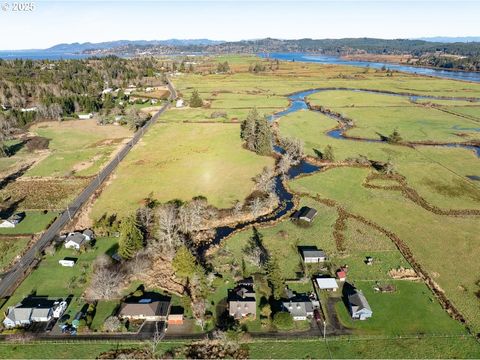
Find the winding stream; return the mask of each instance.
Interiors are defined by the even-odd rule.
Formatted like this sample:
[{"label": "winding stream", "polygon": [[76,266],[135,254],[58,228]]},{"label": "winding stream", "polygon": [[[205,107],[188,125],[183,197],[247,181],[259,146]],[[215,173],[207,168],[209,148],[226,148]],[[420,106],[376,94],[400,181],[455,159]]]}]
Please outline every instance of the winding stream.
[{"label": "winding stream", "polygon": [[[216,228],[216,235],[211,243],[202,245],[198,248],[199,254],[204,255],[206,251],[212,246],[218,245],[222,240],[239,230],[258,224],[267,223],[278,219],[284,216],[295,207],[293,194],[289,193],[283,184],[281,175],[275,176],[275,191],[279,199],[280,204],[272,213],[262,216],[250,221],[230,226],[224,226]],[[318,88],[320,89],[307,90],[294,93],[288,96],[290,103],[288,108],[269,117],[268,121],[274,121],[283,116],[302,110],[320,111],[310,109],[306,102],[306,97],[313,94],[323,91],[340,90],[346,90],[388,95],[395,96],[409,97],[413,101],[420,99],[453,100],[468,100],[464,98],[452,98],[429,96],[422,96],[369,90],[342,88]],[[345,132],[354,125],[348,125],[344,118],[332,114],[324,114],[339,122],[339,127],[331,130],[326,133],[330,137],[347,141],[380,142],[385,142],[380,139],[352,139],[345,136]],[[304,160],[297,165],[290,168],[287,175],[290,180],[300,175],[314,173],[322,168]],[[422,146],[458,147],[475,151],[476,155],[480,158],[480,146],[469,145],[450,143],[440,145],[426,144],[414,144],[414,146]],[[281,155],[284,151],[280,146],[276,145],[273,150]],[[468,176],[469,179],[474,180],[480,179],[477,175]]]}]

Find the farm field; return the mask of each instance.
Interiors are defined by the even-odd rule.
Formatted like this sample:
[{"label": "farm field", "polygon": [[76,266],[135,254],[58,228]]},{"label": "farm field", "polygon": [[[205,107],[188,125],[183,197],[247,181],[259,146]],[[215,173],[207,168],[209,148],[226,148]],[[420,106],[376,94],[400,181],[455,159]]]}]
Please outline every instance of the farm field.
[{"label": "farm field", "polygon": [[[313,105],[321,105],[353,120],[356,126],[347,132],[348,136],[372,139],[379,139],[380,135],[387,136],[397,129],[405,141],[463,142],[480,139],[479,133],[472,128],[479,126],[475,121],[458,116],[430,107],[425,107],[409,101],[409,97],[404,97],[382,94],[365,93],[352,91],[323,91],[309,96],[308,98]],[[449,106],[445,105],[441,108],[449,109]]]},{"label": "farm field", "polygon": [[253,189],[252,177],[261,172],[264,166],[273,166],[273,159],[269,157],[261,157],[241,148],[240,129],[239,124],[158,124],[153,126],[138,145],[119,166],[110,185],[106,187],[93,208],[92,217],[96,218],[105,213],[114,213],[124,215],[137,209],[142,199],[153,193],[153,197],[164,203],[174,199],[189,200],[196,196],[205,196],[212,205],[223,208],[231,207],[235,200],[243,200]]},{"label": "farm field", "polygon": [[95,174],[108,159],[112,153],[123,141],[131,136],[131,132],[126,127],[118,126],[98,126],[95,119],[81,120],[58,122],[45,122],[37,124],[31,127],[30,131],[37,135],[50,139],[49,149],[50,153],[46,158],[31,168],[26,174],[26,176],[57,177],[69,176],[73,175],[80,176],[90,176]]}]

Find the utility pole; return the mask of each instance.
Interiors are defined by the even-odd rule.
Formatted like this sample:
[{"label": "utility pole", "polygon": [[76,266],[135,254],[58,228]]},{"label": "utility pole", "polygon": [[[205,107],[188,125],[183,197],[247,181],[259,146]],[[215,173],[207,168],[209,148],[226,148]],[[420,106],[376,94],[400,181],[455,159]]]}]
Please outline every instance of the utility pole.
[{"label": "utility pole", "polygon": [[72,221],[72,219],[69,208],[67,205],[67,211],[70,221]]}]

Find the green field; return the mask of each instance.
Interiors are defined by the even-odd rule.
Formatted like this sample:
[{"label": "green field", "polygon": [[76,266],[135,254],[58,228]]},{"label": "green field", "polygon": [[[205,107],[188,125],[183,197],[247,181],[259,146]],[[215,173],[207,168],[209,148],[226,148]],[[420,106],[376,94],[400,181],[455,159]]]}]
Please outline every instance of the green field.
[{"label": "green field", "polygon": [[35,125],[29,129],[37,135],[50,139],[49,150],[50,148],[50,154],[27,172],[26,176],[68,176],[73,174],[79,176],[90,176],[98,172],[102,165],[106,163],[112,153],[124,139],[131,136],[131,132],[124,127],[118,126],[96,126],[95,119],[90,120],[80,120],[60,122],[48,122]]},{"label": "green field", "polygon": [[17,238],[17,237],[14,238],[0,237],[0,271],[3,271],[12,261],[17,255],[21,253],[28,243],[30,239],[26,237]]},{"label": "green field", "polygon": [[[404,141],[463,142],[469,140],[478,140],[480,137],[474,129],[479,127],[477,122],[447,113],[434,108],[421,106],[410,102],[408,97],[402,97],[383,94],[377,94],[349,91],[323,91],[308,97],[312,104],[320,105],[339,113],[343,116],[354,120],[356,126],[347,132],[348,136],[372,139],[379,139],[379,135],[388,136],[395,128],[399,131]],[[462,129],[472,129],[470,130],[455,130],[455,126]],[[448,105],[443,108],[449,109]]]},{"label": "green field", "polygon": [[261,172],[263,166],[273,166],[273,159],[269,157],[261,157],[241,148],[240,129],[238,124],[156,124],[148,132],[137,147],[135,147],[115,172],[114,179],[101,195],[95,205],[92,214],[93,218],[100,216],[105,212],[123,215],[138,208],[142,199],[153,193],[154,198],[164,202],[174,199],[188,200],[199,195],[205,196],[212,205],[224,208],[231,207],[235,200],[243,200],[253,189],[252,177]]}]

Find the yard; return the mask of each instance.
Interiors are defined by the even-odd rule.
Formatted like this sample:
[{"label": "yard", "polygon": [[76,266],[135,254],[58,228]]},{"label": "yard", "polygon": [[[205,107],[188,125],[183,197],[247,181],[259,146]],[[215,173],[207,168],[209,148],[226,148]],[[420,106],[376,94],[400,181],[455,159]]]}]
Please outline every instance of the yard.
[{"label": "yard", "polygon": [[58,215],[58,213],[54,211],[25,211],[25,218],[13,228],[0,228],[0,235],[12,235],[35,234],[40,232],[46,229],[54,220]]}]

